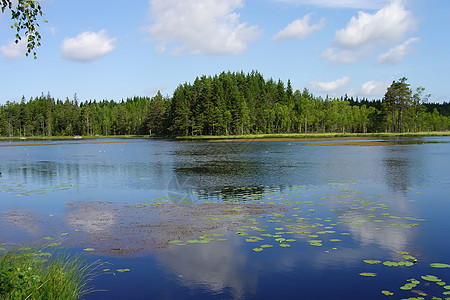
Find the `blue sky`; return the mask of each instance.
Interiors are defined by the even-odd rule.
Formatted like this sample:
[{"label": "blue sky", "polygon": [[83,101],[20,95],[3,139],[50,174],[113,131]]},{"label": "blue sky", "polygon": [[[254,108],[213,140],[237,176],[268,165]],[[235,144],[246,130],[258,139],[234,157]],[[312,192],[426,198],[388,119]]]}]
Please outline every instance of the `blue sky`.
[{"label": "blue sky", "polygon": [[72,99],[76,92],[79,100],[119,100],[135,96],[152,96],[160,89],[162,94],[171,96],[178,83],[193,82],[196,76],[217,74],[223,71],[250,72],[257,69],[266,78],[280,79],[285,82],[290,79],[294,88],[302,90],[305,86],[315,95],[341,96],[345,94],[372,99],[381,99],[387,88],[393,81],[405,76],[413,88],[424,86],[432,102],[450,101],[450,42],[447,31],[450,27],[450,1],[444,0],[185,0],[136,0],[132,1],[80,0],[41,0],[47,23],[40,26],[42,45],[37,52],[38,60],[24,56],[24,44],[13,45],[14,34],[8,12],[0,15],[0,102],[19,101],[23,95],[27,99],[49,93],[59,99]]}]

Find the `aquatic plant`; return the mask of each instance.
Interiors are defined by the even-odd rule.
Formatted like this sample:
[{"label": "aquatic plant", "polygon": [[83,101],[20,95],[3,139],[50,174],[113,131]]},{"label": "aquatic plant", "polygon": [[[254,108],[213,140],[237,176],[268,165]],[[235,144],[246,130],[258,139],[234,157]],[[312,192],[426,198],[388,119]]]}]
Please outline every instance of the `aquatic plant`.
[{"label": "aquatic plant", "polygon": [[4,253],[0,258],[0,297],[5,300],[20,299],[78,299],[92,291],[88,284],[95,276],[96,270],[100,265],[98,262],[90,263],[80,256],[72,256],[63,252],[59,252],[55,254],[49,253],[43,250],[28,248],[23,248],[16,250],[11,250]]}]

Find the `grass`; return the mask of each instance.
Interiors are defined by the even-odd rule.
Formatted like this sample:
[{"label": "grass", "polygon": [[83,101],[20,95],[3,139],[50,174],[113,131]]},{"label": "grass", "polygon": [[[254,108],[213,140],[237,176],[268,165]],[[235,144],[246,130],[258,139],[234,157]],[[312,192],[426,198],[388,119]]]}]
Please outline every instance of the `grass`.
[{"label": "grass", "polygon": [[68,299],[78,299],[92,291],[87,285],[95,276],[96,268],[100,265],[97,263],[88,263],[80,256],[71,256],[62,252],[53,254],[37,249],[23,248],[8,251],[0,257],[0,298],[6,300],[20,299],[25,300],[30,299],[59,299],[63,300]]},{"label": "grass", "polygon": [[317,139],[340,138],[373,138],[382,137],[386,138],[405,137],[435,136],[450,136],[450,131],[444,131],[440,132],[416,132],[394,133],[314,133],[300,134],[296,133],[288,134],[258,134],[236,135],[210,136],[180,136],[175,139],[200,140],[219,140],[228,139],[226,140],[235,139]]}]

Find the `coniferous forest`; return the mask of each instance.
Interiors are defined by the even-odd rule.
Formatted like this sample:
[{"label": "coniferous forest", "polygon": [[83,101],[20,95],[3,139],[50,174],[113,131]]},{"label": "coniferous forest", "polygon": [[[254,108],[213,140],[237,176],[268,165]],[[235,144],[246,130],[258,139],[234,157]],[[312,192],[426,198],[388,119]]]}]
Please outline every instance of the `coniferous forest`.
[{"label": "coniferous forest", "polygon": [[328,98],[316,97],[306,89],[294,91],[289,80],[285,83],[280,80],[266,79],[258,72],[254,71],[249,74],[225,72],[218,75],[197,77],[193,83],[185,83],[178,86],[171,97],[163,97],[159,91],[155,97],[135,97],[120,101],[80,101],[75,94],[72,99],[61,100],[52,98],[50,94],[27,100],[23,98],[20,103],[10,102],[0,106],[0,136],[13,137],[95,135],[144,135],[167,136],[223,135],[235,135],[269,133],[359,133],[445,131],[450,130],[450,103],[427,103],[427,98],[422,87],[413,92],[405,78],[393,82],[381,100],[355,99],[346,95],[339,98]]}]

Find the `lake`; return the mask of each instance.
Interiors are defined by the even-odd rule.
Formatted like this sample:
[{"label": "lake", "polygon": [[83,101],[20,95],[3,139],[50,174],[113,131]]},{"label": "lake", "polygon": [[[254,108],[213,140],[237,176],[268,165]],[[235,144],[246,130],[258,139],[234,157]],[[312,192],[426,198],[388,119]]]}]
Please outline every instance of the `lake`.
[{"label": "lake", "polygon": [[94,281],[96,291],[88,295],[87,299],[376,299],[384,298],[401,299],[416,297],[450,299],[450,170],[450,137],[420,137],[382,140],[283,140],[209,141],[131,140],[111,139],[64,141],[0,141],[0,249],[7,249],[21,245],[47,245],[51,248],[84,254],[89,261],[101,260],[102,264]]}]

